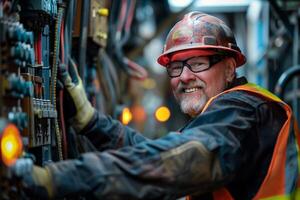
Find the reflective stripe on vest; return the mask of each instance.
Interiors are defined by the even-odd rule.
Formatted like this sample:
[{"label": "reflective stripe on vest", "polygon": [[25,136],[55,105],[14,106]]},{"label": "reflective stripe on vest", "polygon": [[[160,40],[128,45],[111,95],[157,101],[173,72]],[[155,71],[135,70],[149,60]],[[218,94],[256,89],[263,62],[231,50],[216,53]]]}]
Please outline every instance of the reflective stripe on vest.
[{"label": "reflective stripe on vest", "polygon": [[[276,96],[268,91],[252,83],[247,83],[247,84],[235,87],[225,91],[211,98],[206,104],[202,112],[204,112],[214,99],[225,93],[238,90],[247,91],[256,95],[261,96],[271,101],[278,102],[284,109],[288,118],[285,122],[278,135],[271,161],[266,175],[258,191],[252,200],[300,200],[300,180],[298,176],[300,169],[300,164],[299,149],[300,143],[299,132],[296,120],[293,120],[291,108]],[[226,188],[222,188],[212,193],[215,200],[232,200],[234,199]],[[295,188],[297,184],[297,189]],[[293,127],[294,131],[292,132]]]}]

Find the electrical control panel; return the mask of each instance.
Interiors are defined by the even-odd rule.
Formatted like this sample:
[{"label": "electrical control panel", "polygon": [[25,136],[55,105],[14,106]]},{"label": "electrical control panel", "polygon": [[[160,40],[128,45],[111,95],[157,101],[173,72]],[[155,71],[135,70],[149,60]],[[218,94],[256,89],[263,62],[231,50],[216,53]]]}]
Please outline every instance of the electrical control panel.
[{"label": "electrical control panel", "polygon": [[32,32],[26,30],[21,23],[19,23],[13,16],[0,20],[0,42],[1,46],[0,63],[0,87],[1,117],[6,118],[17,125],[23,131],[28,125],[28,116],[22,104],[25,99],[33,97],[33,83],[24,79],[21,73],[24,68],[31,68],[34,64],[33,36]]},{"label": "electrical control panel", "polygon": [[20,129],[24,142],[26,151],[40,152],[44,152],[37,156],[38,163],[42,165],[52,160],[57,157],[51,154],[51,149],[56,148],[57,142],[55,142],[57,113],[51,94],[51,79],[52,69],[50,61],[50,53],[51,49],[50,44],[55,42],[50,37],[50,26],[54,27],[57,14],[57,1],[43,0],[31,0],[29,1],[23,1],[19,4],[14,4],[15,2],[6,1],[2,6],[3,10],[3,15],[0,19],[0,91],[0,104],[1,116],[13,123]]},{"label": "electrical control panel", "polygon": [[[18,157],[30,157],[36,165],[44,166],[48,163],[75,157],[86,150],[78,150],[75,136],[71,126],[64,117],[64,105],[68,103],[63,101],[65,90],[60,78],[60,69],[67,68],[70,63],[80,63],[78,58],[87,53],[84,51],[77,53],[76,37],[86,38],[93,43],[95,52],[101,49],[105,48],[108,36],[108,11],[104,0],[91,0],[88,5],[86,27],[82,30],[77,30],[76,17],[81,15],[76,12],[76,8],[83,5],[86,1],[42,0],[5,0],[0,2],[0,140],[1,144],[0,155],[0,199],[23,199],[20,186],[18,180],[10,181],[7,163],[4,154],[8,153],[19,145],[18,150]],[[89,74],[94,74],[95,68],[87,66],[91,64],[96,64],[95,57],[89,55],[84,59],[86,64],[80,66]],[[17,138],[18,143],[12,143],[8,141],[2,149],[5,131],[21,137],[20,142]],[[7,125],[11,130],[6,129]],[[96,74],[93,79],[97,79]]]}]

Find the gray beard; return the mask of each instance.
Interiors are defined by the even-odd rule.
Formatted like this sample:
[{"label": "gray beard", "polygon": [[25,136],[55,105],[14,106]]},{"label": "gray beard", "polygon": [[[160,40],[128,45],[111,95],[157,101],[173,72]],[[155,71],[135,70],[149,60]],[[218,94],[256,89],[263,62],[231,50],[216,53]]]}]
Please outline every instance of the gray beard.
[{"label": "gray beard", "polygon": [[207,96],[203,94],[199,97],[195,96],[196,97],[184,97],[179,100],[178,101],[181,109],[183,113],[187,114],[192,117],[195,117],[200,114],[203,109],[205,105],[208,100]]}]

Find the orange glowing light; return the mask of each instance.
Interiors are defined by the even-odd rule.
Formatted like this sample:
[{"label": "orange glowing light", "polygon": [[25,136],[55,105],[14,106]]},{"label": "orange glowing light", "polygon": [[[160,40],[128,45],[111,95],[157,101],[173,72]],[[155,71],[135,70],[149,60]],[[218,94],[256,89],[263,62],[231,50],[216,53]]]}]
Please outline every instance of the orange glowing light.
[{"label": "orange glowing light", "polygon": [[158,121],[163,122],[167,121],[170,117],[171,114],[169,108],[165,106],[162,106],[158,108],[155,113],[155,116]]},{"label": "orange glowing light", "polygon": [[128,109],[127,107],[123,109],[122,112],[121,118],[121,122],[125,125],[129,124],[129,123],[132,119],[132,114],[130,110],[129,111],[129,107]]},{"label": "orange glowing light", "polygon": [[3,162],[6,166],[10,166],[13,165],[18,158],[22,153],[23,149],[23,145],[19,131],[16,126],[12,124],[8,124],[5,128],[0,139],[1,139],[1,157]]},{"label": "orange glowing light", "polygon": [[145,110],[143,106],[139,105],[135,105],[133,106],[132,106],[130,110],[131,110],[133,117],[133,119],[132,119],[134,123],[139,123],[137,124],[144,123],[147,117],[146,111]]}]

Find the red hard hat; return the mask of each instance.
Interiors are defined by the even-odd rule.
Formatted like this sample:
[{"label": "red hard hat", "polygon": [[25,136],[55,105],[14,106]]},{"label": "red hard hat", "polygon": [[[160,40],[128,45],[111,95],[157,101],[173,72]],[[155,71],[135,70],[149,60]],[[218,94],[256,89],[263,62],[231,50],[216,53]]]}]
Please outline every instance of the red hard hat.
[{"label": "red hard hat", "polygon": [[163,52],[156,61],[165,67],[170,61],[170,57],[176,53],[181,52],[188,50],[197,49],[202,51],[206,50],[210,52],[215,50],[215,54],[229,55],[235,58],[237,66],[238,67],[242,65],[246,62],[246,59],[237,45],[235,38],[230,28],[221,20],[213,16],[199,12],[191,12],[186,14],[182,20],[175,24],[175,25],[170,31],[167,37]]}]

